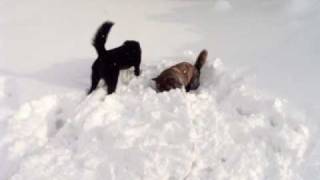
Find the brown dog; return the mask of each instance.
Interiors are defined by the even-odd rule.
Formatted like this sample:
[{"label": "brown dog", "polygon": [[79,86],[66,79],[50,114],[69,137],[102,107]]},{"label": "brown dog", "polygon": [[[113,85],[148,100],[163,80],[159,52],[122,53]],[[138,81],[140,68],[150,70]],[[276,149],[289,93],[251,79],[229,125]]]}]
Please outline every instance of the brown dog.
[{"label": "brown dog", "polygon": [[184,87],[185,88],[187,92],[191,90],[194,90],[198,88],[200,84],[200,71],[203,65],[205,64],[207,57],[208,54],[206,50],[202,50],[197,59],[195,65],[193,65],[187,62],[183,62],[175,65],[165,70],[157,77],[151,80],[154,80],[156,84],[157,91],[161,92],[164,91],[168,91],[171,89],[180,88]]}]

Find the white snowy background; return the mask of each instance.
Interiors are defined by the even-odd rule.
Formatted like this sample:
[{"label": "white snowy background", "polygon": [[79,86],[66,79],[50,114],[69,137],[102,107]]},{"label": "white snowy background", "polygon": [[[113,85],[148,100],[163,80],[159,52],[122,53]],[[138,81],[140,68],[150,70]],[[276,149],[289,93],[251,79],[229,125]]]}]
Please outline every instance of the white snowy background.
[{"label": "white snowy background", "polygon": [[[320,176],[319,111],[320,43],[320,1],[316,0],[117,0],[51,0],[0,0],[0,179],[9,180],[60,180],[115,179],[119,180],[136,179],[166,179],[170,180],[213,179],[316,179]],[[143,49],[142,74],[139,78],[133,76],[131,71],[122,71],[116,94],[107,97],[103,88],[88,97],[84,94],[89,86],[90,67],[96,56],[91,40],[98,26],[107,19],[115,22],[107,42],[107,49],[118,46],[128,39],[139,40]],[[151,79],[167,67],[183,60],[193,63],[199,51],[205,48],[210,52],[208,62],[202,71],[201,88],[191,93],[176,90],[164,93],[155,93]]]}]

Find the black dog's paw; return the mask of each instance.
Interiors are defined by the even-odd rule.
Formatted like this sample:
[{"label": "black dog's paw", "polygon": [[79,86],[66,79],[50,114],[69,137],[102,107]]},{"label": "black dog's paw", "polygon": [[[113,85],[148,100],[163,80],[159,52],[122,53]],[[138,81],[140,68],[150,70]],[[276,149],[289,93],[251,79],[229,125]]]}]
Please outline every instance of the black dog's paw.
[{"label": "black dog's paw", "polygon": [[141,70],[135,70],[134,72],[135,76],[140,76],[141,72]]}]

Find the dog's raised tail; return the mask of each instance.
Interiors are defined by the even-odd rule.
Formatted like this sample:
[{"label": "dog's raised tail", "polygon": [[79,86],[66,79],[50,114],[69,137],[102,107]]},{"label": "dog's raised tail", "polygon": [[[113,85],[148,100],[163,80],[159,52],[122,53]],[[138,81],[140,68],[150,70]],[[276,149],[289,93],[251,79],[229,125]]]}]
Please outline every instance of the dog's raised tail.
[{"label": "dog's raised tail", "polygon": [[202,50],[198,56],[198,57],[194,66],[198,69],[199,72],[200,70],[207,60],[208,53],[207,50]]},{"label": "dog's raised tail", "polygon": [[106,41],[111,28],[114,24],[113,22],[107,21],[106,21],[99,27],[96,33],[92,43],[96,50],[98,54],[99,55],[100,55],[106,51],[105,46]]}]

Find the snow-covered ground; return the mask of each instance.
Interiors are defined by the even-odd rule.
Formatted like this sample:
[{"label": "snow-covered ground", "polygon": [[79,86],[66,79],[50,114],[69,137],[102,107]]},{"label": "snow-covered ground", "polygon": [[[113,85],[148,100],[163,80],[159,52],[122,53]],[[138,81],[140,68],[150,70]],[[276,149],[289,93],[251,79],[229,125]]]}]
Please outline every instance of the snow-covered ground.
[{"label": "snow-covered ground", "polygon": [[[77,1],[1,0],[0,5],[0,161],[0,179],[44,180],[49,179],[69,180],[88,179],[288,179],[314,179],[320,176],[320,145],[318,141],[319,95],[320,86],[317,81],[320,74],[317,70],[320,44],[320,3],[316,0],[211,0],[196,1],[188,0],[155,0],[151,1],[143,0],[120,1],[112,0]],[[87,97],[84,92],[89,86],[90,67],[96,55],[90,41],[98,26],[106,19],[112,20],[116,23],[110,34],[106,47],[110,48],[120,45],[124,40],[135,39],[140,41],[143,49],[142,75],[138,78],[133,76],[131,71],[122,71],[117,93],[107,97],[102,89]],[[193,62],[198,52],[204,48],[209,50],[209,60],[203,70],[200,89],[191,93],[176,90],[164,93],[155,93],[151,79],[165,68],[182,60]]]}]

